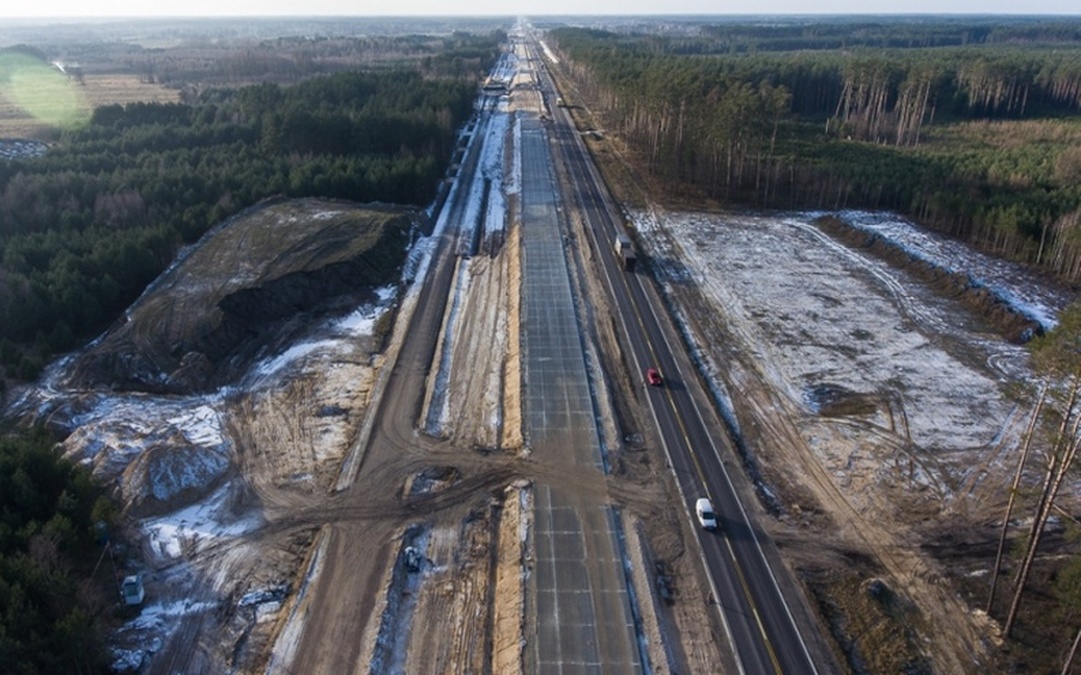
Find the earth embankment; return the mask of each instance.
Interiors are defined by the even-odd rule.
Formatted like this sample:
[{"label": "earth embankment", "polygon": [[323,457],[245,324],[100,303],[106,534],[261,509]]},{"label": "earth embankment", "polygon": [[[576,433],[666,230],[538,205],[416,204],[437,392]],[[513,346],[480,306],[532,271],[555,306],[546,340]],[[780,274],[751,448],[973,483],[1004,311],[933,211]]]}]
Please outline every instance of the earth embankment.
[{"label": "earth embankment", "polygon": [[148,289],[120,323],[76,359],[72,380],[87,387],[108,384],[122,389],[167,393],[189,393],[208,390],[230,383],[248,370],[253,361],[296,335],[313,319],[355,304],[378,287],[396,282],[411,231],[423,221],[423,213],[413,209],[380,205],[363,205],[311,199],[266,202],[235,216],[210,232]]}]

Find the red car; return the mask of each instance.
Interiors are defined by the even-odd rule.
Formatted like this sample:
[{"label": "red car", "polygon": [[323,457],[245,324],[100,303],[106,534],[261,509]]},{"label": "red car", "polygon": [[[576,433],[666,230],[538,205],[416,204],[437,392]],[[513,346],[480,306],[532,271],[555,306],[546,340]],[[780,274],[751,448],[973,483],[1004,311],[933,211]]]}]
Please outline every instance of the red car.
[{"label": "red car", "polygon": [[663,383],[661,375],[657,369],[652,367],[647,369],[646,374],[646,381],[649,386],[662,386]]}]

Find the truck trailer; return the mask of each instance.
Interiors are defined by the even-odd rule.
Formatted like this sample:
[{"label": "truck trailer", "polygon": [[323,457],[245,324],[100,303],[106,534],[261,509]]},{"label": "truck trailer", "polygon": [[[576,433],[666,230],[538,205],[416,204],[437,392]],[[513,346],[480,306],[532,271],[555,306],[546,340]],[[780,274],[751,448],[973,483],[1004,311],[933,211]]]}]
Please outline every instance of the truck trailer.
[{"label": "truck trailer", "polygon": [[614,246],[614,251],[624,270],[629,271],[633,271],[636,263],[636,256],[632,242],[628,235],[621,233],[616,235]]}]

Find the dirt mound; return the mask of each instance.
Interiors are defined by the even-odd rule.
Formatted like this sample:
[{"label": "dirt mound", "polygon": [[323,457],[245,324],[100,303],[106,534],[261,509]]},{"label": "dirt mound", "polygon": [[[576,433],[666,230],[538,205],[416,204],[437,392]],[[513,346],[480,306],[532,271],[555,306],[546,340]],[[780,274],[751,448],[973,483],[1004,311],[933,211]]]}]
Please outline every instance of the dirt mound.
[{"label": "dirt mound", "polygon": [[179,506],[189,504],[209,494],[216,488],[229,469],[230,463],[225,454],[216,450],[189,445],[181,434],[150,447],[134,459],[125,470],[118,487],[125,510],[131,516],[140,517],[165,513]]},{"label": "dirt mound", "polygon": [[228,384],[247,370],[253,359],[315,319],[345,307],[352,307],[377,287],[395,282],[411,232],[425,217],[417,210],[379,205],[359,205],[321,200],[267,201],[224,222],[209,233],[149,288],[121,322],[79,358],[72,378],[81,385],[106,385],[129,390],[176,393],[198,392]]},{"label": "dirt mound", "polygon": [[173,425],[164,426],[147,415],[144,419],[128,420],[119,417],[91,421],[77,428],[62,444],[64,455],[69,460],[88,466],[99,481],[114,486],[115,494],[128,515],[139,518],[159,515],[187,505],[212,493],[232,470],[229,445],[222,437],[190,439],[191,429],[184,429],[184,423],[173,419]]},{"label": "dirt mound", "polygon": [[461,473],[455,466],[437,466],[428,468],[408,478],[402,493],[408,496],[413,496],[440,491],[458,482],[461,478]]}]

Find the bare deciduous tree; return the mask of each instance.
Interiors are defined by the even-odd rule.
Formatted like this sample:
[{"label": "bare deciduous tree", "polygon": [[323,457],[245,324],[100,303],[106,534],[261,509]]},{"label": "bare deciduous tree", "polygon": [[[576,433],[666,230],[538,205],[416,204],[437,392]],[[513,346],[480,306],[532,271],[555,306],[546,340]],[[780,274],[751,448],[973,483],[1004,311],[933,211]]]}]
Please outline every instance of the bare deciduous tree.
[{"label": "bare deciduous tree", "polygon": [[1016,499],[1020,483],[1031,446],[1032,437],[1044,403],[1047,392],[1046,384],[1041,390],[1037,404],[1034,408],[1024,437],[1022,449],[1018,464],[1012,484],[1002,524],[987,604],[986,610],[989,615],[993,608],[997,584],[1008,531],[1008,526]]},{"label": "bare deciduous tree", "polygon": [[1046,378],[1049,395],[1048,415],[1057,416],[1056,430],[1047,459],[1047,468],[1035,509],[1026,549],[1017,579],[1013,597],[1003,629],[1004,636],[1009,637],[1015,623],[1023,594],[1044,530],[1055,500],[1081,444],[1081,412],[1078,408],[1078,401],[1081,396],[1081,303],[1075,303],[1061,313],[1059,326],[1033,343],[1033,357],[1037,368]]}]

